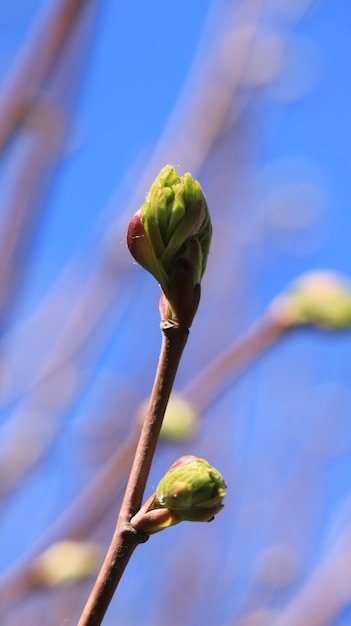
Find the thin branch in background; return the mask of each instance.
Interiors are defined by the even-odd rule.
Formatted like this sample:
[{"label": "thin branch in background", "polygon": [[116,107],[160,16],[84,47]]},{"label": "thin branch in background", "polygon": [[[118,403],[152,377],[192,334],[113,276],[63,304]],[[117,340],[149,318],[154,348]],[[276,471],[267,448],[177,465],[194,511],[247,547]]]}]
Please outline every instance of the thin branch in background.
[{"label": "thin branch in background", "polygon": [[0,328],[3,334],[15,295],[18,293],[20,278],[23,275],[26,255],[30,250],[30,244],[38,226],[38,218],[41,210],[40,203],[42,197],[45,178],[49,176],[60,152],[60,144],[64,129],[64,120],[52,110],[48,110],[48,115],[43,111],[39,112],[34,127],[34,119],[29,133],[33,135],[28,141],[16,163],[16,171],[12,179],[11,192],[4,207],[5,218],[2,220],[0,234],[0,245],[2,253],[2,260],[0,272],[0,304],[1,318]]},{"label": "thin branch in background", "polygon": [[228,385],[232,385],[237,376],[251,364],[265,351],[284,335],[287,329],[268,311],[259,319],[252,326],[221,353],[218,357],[213,359],[206,368],[193,378],[187,386],[182,389],[181,394],[191,402],[199,413],[206,411]]},{"label": "thin branch in background", "polygon": [[[96,313],[100,314],[106,305],[105,292],[102,284],[96,285],[92,279],[87,288],[82,290],[81,296],[75,306],[72,315],[75,322],[72,326],[72,318],[63,326],[62,335],[37,372],[33,372],[33,380],[28,382],[30,386],[25,395],[12,411],[10,421],[3,426],[0,444],[0,465],[1,469],[0,494],[3,497],[17,485],[39,462],[52,443],[59,430],[66,411],[85,383],[79,376],[83,355],[83,346],[86,350],[93,337],[92,328],[97,333],[96,323],[102,324],[103,318],[96,319]],[[78,309],[83,315],[85,298],[94,295],[99,303],[92,311],[88,310],[80,325],[80,331],[75,337],[75,330],[79,318],[74,316]],[[115,314],[114,322],[118,324],[118,314],[122,315],[129,305],[128,291],[124,289],[124,297],[120,302],[119,310]],[[116,278],[114,288],[122,287]],[[100,351],[103,346],[99,344],[96,348]],[[18,451],[22,451],[20,459]],[[112,295],[109,289],[107,295]]]},{"label": "thin branch in background", "polygon": [[[16,155],[22,145],[22,153],[15,164],[15,171],[12,177],[11,192],[3,206],[4,218],[1,225],[0,242],[2,257],[0,280],[0,332],[3,333],[14,299],[18,294],[33,239],[37,232],[39,218],[44,211],[43,193],[54,171],[54,167],[63,148],[68,126],[68,111],[72,105],[72,101],[78,85],[77,74],[81,72],[92,23],[91,15],[92,3],[87,2],[60,0],[49,13],[46,19],[40,26],[31,44],[25,48],[24,56],[10,76],[0,98],[0,146],[4,150],[7,140],[18,130],[15,143],[11,147]],[[65,113],[60,103],[65,100]],[[84,33],[77,27],[84,25]]]},{"label": "thin branch in background", "polygon": [[50,75],[59,61],[66,44],[83,12],[92,4],[91,0],[56,0],[50,7],[33,36],[2,89],[2,93],[0,101],[0,148],[2,148],[17,129],[38,99],[38,95],[45,81],[50,79]]},{"label": "thin branch in background", "polygon": [[123,443],[112,457],[108,459],[96,475],[64,511],[49,527],[17,562],[0,576],[0,614],[5,614],[13,605],[21,600],[31,592],[36,585],[32,575],[34,559],[50,545],[63,539],[81,541],[89,537],[94,527],[99,523],[118,496],[125,485],[131,463],[131,459],[137,443],[140,429],[135,427],[130,437]]},{"label": "thin branch in background", "polygon": [[[68,125],[67,112],[63,113],[61,101],[66,101],[65,109],[69,109],[77,89],[77,74],[81,73],[82,62],[87,50],[92,23],[92,13],[93,3],[61,2],[47,17],[33,42],[33,50],[29,48],[23,62],[14,74],[3,100],[3,128],[9,133],[19,128],[15,123],[21,124],[22,134],[16,138],[16,145],[12,147],[18,151],[18,144],[23,144],[22,152],[17,163],[8,200],[4,207],[5,219],[2,225],[0,236],[3,262],[0,273],[0,291],[1,331],[3,332],[15,298],[18,292],[26,265],[25,260],[31,250],[30,244],[36,232],[40,213],[43,209],[43,190],[54,170],[54,166],[62,149]],[[46,448],[50,439],[46,438],[33,446],[22,468],[22,475],[37,458],[41,450]],[[47,384],[41,388],[41,402],[36,387],[34,404],[45,405]],[[13,471],[4,471],[5,480],[1,488],[13,486]],[[24,99],[26,103],[26,114],[16,121],[12,114],[22,108]],[[2,460],[3,465],[12,461],[8,458],[9,446],[6,440],[5,448],[7,452]],[[57,368],[51,368],[51,382],[57,383]],[[41,411],[34,411],[33,415],[39,415],[39,432],[43,432]],[[22,446],[13,445],[13,451],[21,450]],[[25,86],[28,82],[31,88],[27,94]],[[15,483],[21,475],[20,470],[15,477]],[[15,427],[12,435],[17,436]],[[36,426],[32,421],[33,432]],[[26,420],[25,410],[22,417]]]},{"label": "thin branch in background", "polygon": [[349,606],[351,597],[351,587],[349,574],[350,568],[351,533],[350,523],[342,532],[324,558],[302,586],[284,610],[277,615],[275,626],[312,626],[327,626],[334,624],[344,609]]}]

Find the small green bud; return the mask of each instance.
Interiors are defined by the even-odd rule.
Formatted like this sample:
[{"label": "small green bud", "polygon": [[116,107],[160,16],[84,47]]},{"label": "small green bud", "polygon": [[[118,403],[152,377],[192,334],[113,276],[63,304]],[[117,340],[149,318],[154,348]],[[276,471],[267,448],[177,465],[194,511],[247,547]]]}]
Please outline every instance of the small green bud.
[{"label": "small green bud", "polygon": [[179,520],[194,521],[210,521],[223,507],[222,501],[226,493],[226,486],[220,473],[205,460],[194,456],[188,455],[180,458],[173,464],[156,488],[156,497],[152,508],[166,508],[174,513]]},{"label": "small green bud", "polygon": [[[167,405],[160,433],[160,439],[168,441],[182,441],[192,438],[197,432],[199,425],[199,415],[195,408],[190,401],[180,395],[172,393]],[[140,429],[142,427],[149,404],[151,398],[147,397],[139,406],[136,415],[136,421]]]},{"label": "small green bud", "polygon": [[177,394],[172,394],[169,400],[166,410],[160,434],[161,439],[173,441],[180,441],[188,439],[194,436],[197,430],[199,423],[199,416],[191,402]]},{"label": "small green bud", "polygon": [[303,275],[293,283],[287,290],[273,301],[271,308],[273,315],[286,327],[309,324],[319,327],[325,330],[338,330],[347,328],[351,326],[351,285],[345,278],[336,273],[325,271],[314,271]]},{"label": "small green bud", "polygon": [[220,473],[203,459],[190,455],[179,458],[170,468],[159,484],[156,490],[133,517],[130,522],[134,529],[150,535],[161,531],[168,527],[178,524],[182,521],[211,521],[214,517],[223,507],[222,501],[226,494],[226,486]]},{"label": "small green bud", "polygon": [[160,307],[162,318],[172,320],[189,327],[196,312],[200,296],[200,282],[206,267],[212,233],[212,228],[206,200],[199,183],[188,173],[181,177],[177,175],[173,167],[167,165],[161,171],[151,187],[145,202],[132,218],[128,228],[127,243],[130,251],[135,260],[153,275],[159,283],[164,295]]},{"label": "small green bud", "polygon": [[39,586],[51,587],[62,586],[74,583],[88,577],[95,576],[101,566],[102,560],[102,550],[99,545],[91,542],[71,541],[60,541],[51,545],[41,554],[35,559],[32,565],[31,574],[33,581]]}]

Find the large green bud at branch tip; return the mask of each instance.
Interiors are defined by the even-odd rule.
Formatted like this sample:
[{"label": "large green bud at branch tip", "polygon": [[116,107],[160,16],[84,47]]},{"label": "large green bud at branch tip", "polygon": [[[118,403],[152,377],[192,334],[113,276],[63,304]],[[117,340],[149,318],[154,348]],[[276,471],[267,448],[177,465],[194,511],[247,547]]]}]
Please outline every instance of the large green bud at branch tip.
[{"label": "large green bud at branch tip", "polygon": [[135,260],[153,275],[160,284],[163,294],[160,305],[162,319],[169,319],[189,328],[196,312],[200,297],[200,283],[206,267],[212,233],[211,221],[205,197],[199,184],[188,172],[180,178],[172,167],[168,164],[161,171],[151,187],[145,202],[133,217],[129,225],[127,239],[128,247]]}]

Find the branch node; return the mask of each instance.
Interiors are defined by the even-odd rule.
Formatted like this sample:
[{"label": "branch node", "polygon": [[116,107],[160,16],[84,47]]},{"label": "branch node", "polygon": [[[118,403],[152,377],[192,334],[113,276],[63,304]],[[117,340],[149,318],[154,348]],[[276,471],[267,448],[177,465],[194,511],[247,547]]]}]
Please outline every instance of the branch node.
[{"label": "branch node", "polygon": [[148,540],[150,535],[144,531],[135,529],[129,522],[125,522],[123,524],[120,528],[120,532],[122,537],[127,538],[133,536],[134,542],[137,542],[139,544],[144,543]]}]

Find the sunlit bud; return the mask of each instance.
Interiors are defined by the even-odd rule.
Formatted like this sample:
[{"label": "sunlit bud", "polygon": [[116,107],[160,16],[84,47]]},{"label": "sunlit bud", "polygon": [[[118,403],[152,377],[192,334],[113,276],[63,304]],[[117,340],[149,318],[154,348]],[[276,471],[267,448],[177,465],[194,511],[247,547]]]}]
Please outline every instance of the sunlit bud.
[{"label": "sunlit bud", "polygon": [[127,242],[129,249],[135,260],[153,275],[159,283],[164,295],[160,305],[162,319],[170,319],[189,328],[196,311],[200,297],[200,282],[206,267],[212,233],[211,222],[205,197],[198,182],[188,173],[181,177],[177,175],[173,167],[167,165],[161,171],[151,187],[145,202],[133,217],[128,228]]},{"label": "sunlit bud", "polygon": [[271,308],[272,313],[281,324],[287,327],[306,324],[313,325],[329,330],[338,330],[347,328],[351,326],[351,285],[342,275],[329,271],[314,271],[303,275],[293,283],[287,290],[273,301]]},{"label": "sunlit bud", "polygon": [[88,577],[94,576],[98,571],[102,561],[102,551],[99,545],[91,542],[69,541],[61,541],[53,544],[35,559],[32,566],[31,575],[35,584],[47,587],[53,587],[71,584]]},{"label": "sunlit bud", "polygon": [[220,473],[203,459],[191,455],[181,457],[171,467],[158,485],[156,491],[156,498],[152,508],[166,508],[174,513],[179,520],[196,521],[211,521],[216,514],[224,507],[222,503],[226,493],[226,486]]}]

